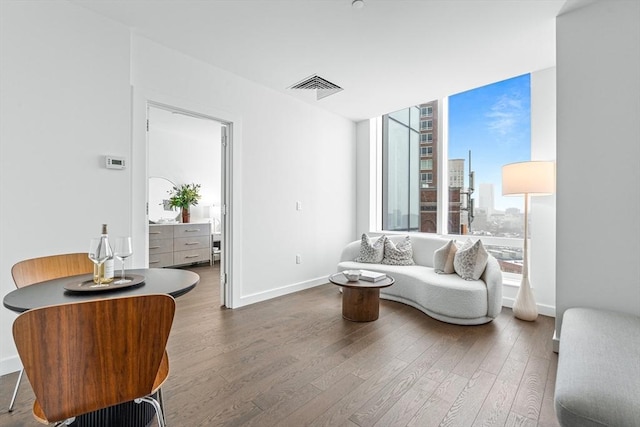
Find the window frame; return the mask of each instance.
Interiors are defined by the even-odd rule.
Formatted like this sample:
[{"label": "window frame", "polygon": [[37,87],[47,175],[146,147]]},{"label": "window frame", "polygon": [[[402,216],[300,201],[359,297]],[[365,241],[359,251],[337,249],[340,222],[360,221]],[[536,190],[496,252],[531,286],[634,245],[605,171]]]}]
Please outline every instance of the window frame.
[{"label": "window frame", "polygon": [[433,121],[432,119],[424,120],[420,119],[420,123],[419,128],[420,131],[424,131],[433,130]]},{"label": "window frame", "polygon": [[[420,162],[420,166],[419,170],[422,171],[432,171],[433,169],[433,158],[427,158],[425,159],[421,159]],[[429,166],[430,164],[430,167],[426,167]]]},{"label": "window frame", "polygon": [[420,149],[420,157],[432,158],[433,156],[433,146],[421,146]]}]

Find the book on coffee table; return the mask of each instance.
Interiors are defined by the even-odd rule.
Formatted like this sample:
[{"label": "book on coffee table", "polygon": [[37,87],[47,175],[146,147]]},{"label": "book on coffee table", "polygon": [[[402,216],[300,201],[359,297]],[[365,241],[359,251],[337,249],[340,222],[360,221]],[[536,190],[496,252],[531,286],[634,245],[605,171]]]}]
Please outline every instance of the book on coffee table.
[{"label": "book on coffee table", "polygon": [[360,273],[360,280],[363,280],[372,282],[376,282],[385,278],[386,278],[386,274],[384,273],[377,272],[366,270],[361,270]]}]

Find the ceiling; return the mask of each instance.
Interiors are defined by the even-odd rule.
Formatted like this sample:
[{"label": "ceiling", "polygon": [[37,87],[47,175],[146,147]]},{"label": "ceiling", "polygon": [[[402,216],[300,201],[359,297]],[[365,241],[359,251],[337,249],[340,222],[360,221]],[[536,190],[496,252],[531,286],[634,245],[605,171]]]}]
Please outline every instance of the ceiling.
[{"label": "ceiling", "polygon": [[[362,120],[508,78],[555,65],[555,18],[559,13],[594,0],[366,0],[364,9],[353,9],[350,0],[73,0],[73,2],[126,25],[135,33],[279,92],[287,94],[355,121]],[[345,89],[318,101],[314,90],[291,90],[289,86],[316,74]]]}]

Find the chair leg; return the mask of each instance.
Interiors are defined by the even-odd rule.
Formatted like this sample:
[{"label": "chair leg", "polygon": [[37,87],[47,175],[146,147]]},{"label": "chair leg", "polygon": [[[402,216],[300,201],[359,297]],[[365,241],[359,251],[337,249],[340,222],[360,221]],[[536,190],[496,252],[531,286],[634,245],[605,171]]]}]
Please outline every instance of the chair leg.
[{"label": "chair leg", "polygon": [[9,407],[8,412],[12,412],[20,385],[24,371],[24,369],[21,369],[16,383]]},{"label": "chair leg", "polygon": [[53,427],[68,426],[74,423],[76,419],[76,417],[73,417],[62,421],[56,422],[53,426]]},{"label": "chair leg", "polygon": [[162,388],[159,388],[157,392],[159,404],[162,409],[162,413],[164,422],[166,425],[165,409],[164,398],[162,390]]},{"label": "chair leg", "polygon": [[155,399],[149,396],[147,396],[142,398],[138,398],[133,401],[139,405],[142,401],[151,404],[154,408],[156,413],[156,417],[158,422],[158,427],[166,427],[166,425],[163,412],[159,402]]}]

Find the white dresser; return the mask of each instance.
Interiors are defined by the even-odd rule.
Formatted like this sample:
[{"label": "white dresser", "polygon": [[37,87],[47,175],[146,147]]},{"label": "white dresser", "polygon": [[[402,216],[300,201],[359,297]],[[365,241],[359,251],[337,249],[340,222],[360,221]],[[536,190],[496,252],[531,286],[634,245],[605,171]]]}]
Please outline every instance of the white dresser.
[{"label": "white dresser", "polygon": [[207,262],[211,263],[211,223],[177,223],[175,224],[153,224],[149,225],[149,267],[152,268],[185,265],[202,262]]}]

